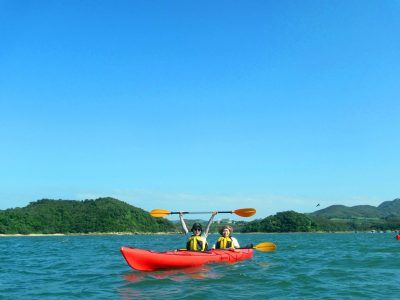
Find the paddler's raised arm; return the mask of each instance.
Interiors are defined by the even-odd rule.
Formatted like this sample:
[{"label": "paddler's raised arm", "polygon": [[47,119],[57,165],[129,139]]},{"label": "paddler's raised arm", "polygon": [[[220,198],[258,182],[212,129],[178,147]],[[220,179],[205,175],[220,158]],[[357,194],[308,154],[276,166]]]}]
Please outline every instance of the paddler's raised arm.
[{"label": "paddler's raised arm", "polygon": [[217,211],[214,211],[211,216],[209,220],[204,233],[204,237],[207,238],[209,231],[210,228],[214,218],[218,213]]},{"label": "paddler's raised arm", "polygon": [[183,215],[180,211],[179,216],[181,223],[183,229],[186,235],[188,235],[189,231],[188,230],[185,222],[183,218]]}]

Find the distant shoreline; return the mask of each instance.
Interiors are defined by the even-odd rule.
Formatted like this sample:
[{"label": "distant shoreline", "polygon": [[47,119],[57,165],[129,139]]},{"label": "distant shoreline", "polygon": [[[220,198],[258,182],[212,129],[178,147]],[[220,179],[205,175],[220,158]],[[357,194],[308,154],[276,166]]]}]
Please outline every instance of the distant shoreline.
[{"label": "distant shoreline", "polygon": [[[137,235],[164,235],[181,234],[178,232],[106,232],[104,233],[59,233],[45,234],[41,233],[21,234],[0,234],[0,238],[3,237],[30,237],[65,236],[114,236]],[[327,232],[318,231],[316,232],[255,232],[237,233],[240,234],[330,234],[343,234],[366,233],[386,233],[384,232],[380,232],[360,231],[354,232],[356,231],[349,231]]]},{"label": "distant shoreline", "polygon": [[36,237],[57,236],[113,236],[134,235],[161,235],[178,234],[178,232],[107,232],[105,233],[56,233],[46,234],[42,233],[20,234],[0,234],[0,238],[3,237]]}]

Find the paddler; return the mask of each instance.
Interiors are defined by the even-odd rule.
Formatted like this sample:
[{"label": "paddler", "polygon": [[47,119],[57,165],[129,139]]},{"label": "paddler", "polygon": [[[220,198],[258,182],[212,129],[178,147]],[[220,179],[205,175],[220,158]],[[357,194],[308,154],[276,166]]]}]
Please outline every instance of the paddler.
[{"label": "paddler", "polygon": [[215,249],[231,249],[240,248],[240,246],[236,238],[232,237],[233,230],[232,226],[226,225],[219,228],[219,232],[221,236],[217,241],[213,247]]},{"label": "paddler", "polygon": [[211,225],[215,216],[218,212],[213,212],[207,224],[205,232],[203,232],[202,225],[199,223],[194,223],[191,229],[192,236],[188,230],[185,222],[183,218],[183,213],[180,213],[179,216],[181,223],[183,229],[188,239],[186,246],[186,249],[192,251],[204,251],[208,250],[207,236]]}]

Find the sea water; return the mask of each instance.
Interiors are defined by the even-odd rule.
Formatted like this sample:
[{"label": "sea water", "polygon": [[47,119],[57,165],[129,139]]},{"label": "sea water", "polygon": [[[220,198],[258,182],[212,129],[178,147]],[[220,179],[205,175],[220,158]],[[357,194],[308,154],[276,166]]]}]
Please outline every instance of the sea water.
[{"label": "sea water", "polygon": [[[161,251],[171,249],[181,248],[185,243],[184,235],[49,236],[43,237],[0,237],[0,299],[206,299],[210,298],[245,299],[271,298],[276,299],[298,298],[307,299],[400,299],[400,242],[395,239],[393,234],[347,233],[349,234],[237,234],[236,236],[242,245],[249,243],[255,244],[266,241],[273,242],[278,246],[276,252],[265,252],[255,251],[254,258],[234,264],[214,264],[195,269],[170,271],[144,272],[132,270],[126,263],[119,251],[120,246],[130,246]],[[217,240],[217,235],[209,235],[209,241]]]}]

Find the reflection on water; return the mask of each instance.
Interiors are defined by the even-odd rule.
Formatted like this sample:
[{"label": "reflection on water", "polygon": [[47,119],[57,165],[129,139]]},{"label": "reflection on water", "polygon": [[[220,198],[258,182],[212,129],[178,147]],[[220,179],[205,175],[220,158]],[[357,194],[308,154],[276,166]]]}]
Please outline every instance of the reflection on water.
[{"label": "reflection on water", "polygon": [[[208,279],[217,279],[222,278],[226,275],[217,272],[214,268],[207,266],[181,269],[146,272],[137,271],[133,270],[122,275],[125,282],[124,286],[117,289],[120,299],[126,300],[127,299],[150,299],[163,297],[170,298],[176,298],[182,296],[182,288],[170,283],[173,282],[178,283],[190,282]],[[154,289],[154,284],[157,280],[158,284],[158,289]]]},{"label": "reflection on water", "polygon": [[181,282],[186,280],[190,280],[194,279],[199,280],[207,278],[220,278],[224,276],[223,274],[219,274],[214,271],[210,267],[206,266],[200,266],[202,267],[187,268],[183,269],[169,270],[148,272],[132,271],[123,275],[124,278],[127,282],[134,283],[150,279],[164,280],[164,279]]}]

